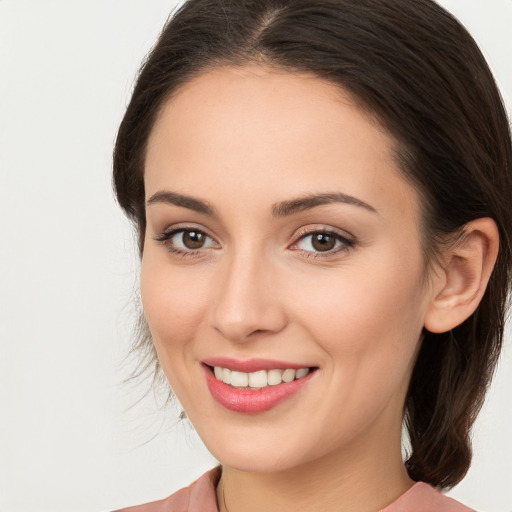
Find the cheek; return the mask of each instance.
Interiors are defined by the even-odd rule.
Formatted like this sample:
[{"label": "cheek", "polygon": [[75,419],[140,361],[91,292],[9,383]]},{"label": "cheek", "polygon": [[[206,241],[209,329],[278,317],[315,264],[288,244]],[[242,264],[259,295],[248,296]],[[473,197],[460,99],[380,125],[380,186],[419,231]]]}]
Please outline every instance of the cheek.
[{"label": "cheek", "polygon": [[[400,418],[422,328],[422,297],[418,290],[417,274],[410,272],[406,273],[390,265],[385,265],[386,271],[381,267],[366,267],[362,269],[353,268],[339,274],[337,279],[331,278],[329,284],[317,281],[313,291],[302,296],[303,307],[297,313],[310,336],[323,350],[326,363],[324,369],[328,384],[325,395],[325,403],[318,406],[318,418],[330,417],[334,424],[347,425],[346,436],[355,435],[385,410],[394,418]],[[316,427],[320,432],[324,427],[320,419]]]},{"label": "cheek", "polygon": [[188,271],[170,265],[166,258],[160,256],[156,257],[150,249],[144,253],[142,262],[140,286],[143,306],[147,321],[159,356],[164,352],[171,352],[190,342],[195,330],[204,316],[208,301],[201,286],[204,281],[196,270],[192,272],[188,266]]},{"label": "cheek", "polygon": [[204,317],[208,301],[205,296],[207,287],[203,286],[205,281],[198,274],[197,269],[192,272],[191,267],[180,268],[169,264],[167,256],[147,250],[144,254],[142,263],[140,284],[143,307],[160,365],[173,391],[187,410],[192,409],[193,403],[189,399],[192,390],[196,389],[198,382],[189,371],[190,365],[195,363],[194,348],[194,340],[197,336],[197,329]]},{"label": "cheek", "polygon": [[298,290],[307,290],[301,297],[301,306],[296,313],[297,317],[310,332],[312,338],[320,344],[334,365],[344,364],[344,372],[352,372],[354,379],[358,372],[370,375],[374,371],[380,373],[394,369],[406,372],[417,346],[423,324],[423,295],[421,291],[421,256],[413,257],[406,263],[390,254],[362,265],[354,265],[315,277],[315,285],[306,287],[306,283],[296,283]]}]

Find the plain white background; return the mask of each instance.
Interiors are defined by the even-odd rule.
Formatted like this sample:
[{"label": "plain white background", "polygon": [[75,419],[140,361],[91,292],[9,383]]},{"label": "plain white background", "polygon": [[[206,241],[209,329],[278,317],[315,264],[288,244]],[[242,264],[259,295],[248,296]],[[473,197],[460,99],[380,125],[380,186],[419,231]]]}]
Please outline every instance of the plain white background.
[{"label": "plain white background", "polygon": [[[138,266],[132,231],[116,205],[111,190],[111,152],[117,126],[122,117],[139,64],[155,40],[175,2],[159,0],[0,0],[0,511],[5,512],[104,511],[161,498],[190,482],[215,463],[185,422],[176,426],[176,411],[158,412],[152,395],[127,412],[123,411],[143,394],[145,388],[122,384],[132,363],[124,358],[129,348]],[[484,409],[475,428],[475,460],[468,476],[451,494],[483,512],[512,512],[512,337],[509,330],[505,352]],[[494,71],[510,111],[512,95],[512,0],[445,0],[441,3],[451,9],[468,27],[481,46]]]}]

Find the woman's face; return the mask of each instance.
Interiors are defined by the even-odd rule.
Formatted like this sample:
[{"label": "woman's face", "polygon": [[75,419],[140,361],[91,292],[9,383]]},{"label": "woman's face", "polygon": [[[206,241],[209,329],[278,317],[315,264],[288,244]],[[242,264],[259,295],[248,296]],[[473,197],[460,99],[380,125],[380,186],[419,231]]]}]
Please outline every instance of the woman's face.
[{"label": "woman's face", "polygon": [[392,154],[393,141],[344,91],[315,77],[253,66],[241,68],[221,68],[202,75],[186,85],[164,106],[149,140],[145,170],[147,225],[142,264],[141,285],[144,309],[162,368],[185,411],[210,451],[224,464],[246,471],[273,471],[332,456],[345,455],[348,460],[399,449],[403,404],[430,297],[425,285],[419,226],[420,206],[416,192],[400,176]]}]

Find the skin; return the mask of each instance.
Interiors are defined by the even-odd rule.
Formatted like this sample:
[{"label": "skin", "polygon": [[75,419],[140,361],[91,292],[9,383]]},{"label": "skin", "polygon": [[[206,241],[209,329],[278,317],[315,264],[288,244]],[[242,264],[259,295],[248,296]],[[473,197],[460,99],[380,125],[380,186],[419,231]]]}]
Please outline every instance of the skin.
[{"label": "skin", "polygon": [[[439,331],[447,327],[439,319],[457,305],[453,291],[464,286],[470,271],[458,272],[458,260],[445,258],[445,268],[455,268],[452,274],[438,272],[425,281],[425,263],[421,248],[420,218],[421,202],[415,190],[400,176],[393,155],[393,139],[358,107],[348,93],[313,76],[254,66],[226,67],[207,72],[187,84],[165,104],[150,136],[145,167],[147,226],[141,272],[142,301],[159,359],[171,386],[205,444],[224,467],[218,493],[220,510],[271,510],[375,511],[387,506],[413,485],[402,464],[401,431],[405,395],[424,326],[431,321]],[[200,361],[220,356],[244,360],[254,358],[276,359],[318,368],[308,384],[291,398],[265,413],[245,414],[226,410],[211,397]],[[335,202],[277,217],[271,214],[274,204],[310,195],[344,193],[369,206]],[[198,229],[208,236],[202,249],[187,249],[180,234],[164,242],[157,239],[174,228]],[[316,251],[307,235],[319,230],[332,231],[350,240],[326,252]],[[212,215],[163,201],[161,193],[173,192],[207,202],[216,212]],[[472,239],[478,253],[481,248],[479,230]],[[171,252],[178,245],[186,255]],[[479,287],[471,300],[478,301]]]}]

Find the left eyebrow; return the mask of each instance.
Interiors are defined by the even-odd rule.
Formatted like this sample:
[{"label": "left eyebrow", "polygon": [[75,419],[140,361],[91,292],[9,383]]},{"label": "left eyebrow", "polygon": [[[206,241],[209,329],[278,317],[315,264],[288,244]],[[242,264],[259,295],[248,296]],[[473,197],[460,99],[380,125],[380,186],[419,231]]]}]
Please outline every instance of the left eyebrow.
[{"label": "left eyebrow", "polygon": [[363,201],[353,196],[338,192],[333,193],[327,193],[307,195],[296,199],[283,201],[275,204],[272,207],[272,215],[275,217],[284,217],[299,212],[307,210],[323,205],[335,203],[341,203],[360,207],[374,213],[378,213],[374,207]]}]

